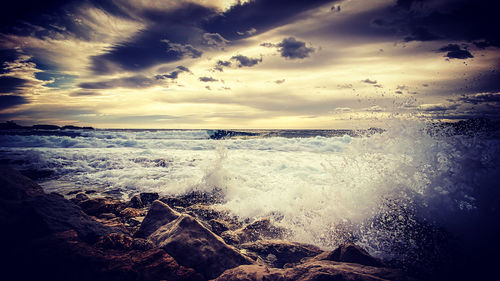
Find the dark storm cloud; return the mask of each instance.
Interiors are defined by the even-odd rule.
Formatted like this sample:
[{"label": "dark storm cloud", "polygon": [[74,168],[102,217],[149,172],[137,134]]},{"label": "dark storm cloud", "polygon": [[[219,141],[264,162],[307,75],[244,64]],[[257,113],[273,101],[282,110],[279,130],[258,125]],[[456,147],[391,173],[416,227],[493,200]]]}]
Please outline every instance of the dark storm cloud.
[{"label": "dark storm cloud", "polygon": [[419,111],[430,112],[437,112],[446,111],[455,110],[459,107],[458,106],[457,104],[444,105],[440,104],[434,104],[436,105],[421,106],[419,109]]},{"label": "dark storm cloud", "polygon": [[281,84],[285,82],[285,79],[281,79],[279,80],[275,80],[274,83],[279,84]]},{"label": "dark storm cloud", "polygon": [[186,57],[197,58],[201,56],[203,52],[199,47],[203,45],[218,44],[225,41],[221,37],[216,34],[206,34],[199,26],[201,21],[205,21],[210,17],[216,16],[215,10],[195,4],[189,3],[183,5],[179,8],[171,11],[149,11],[142,15],[149,23],[148,27],[129,40],[115,45],[105,54],[93,57],[91,69],[97,74],[112,73],[121,70],[138,71],[158,64],[172,62],[180,60]]},{"label": "dark storm cloud", "polygon": [[377,81],[375,80],[371,80],[367,78],[367,79],[362,80],[361,82],[369,84],[377,84]]},{"label": "dark storm cloud", "polygon": [[496,28],[500,25],[500,21],[498,17],[499,5],[498,1],[480,0],[475,1],[459,0],[425,1],[421,0],[401,0],[396,3],[395,9],[386,10],[382,13],[373,21],[375,25],[392,30],[396,34],[406,34],[405,41],[427,41],[441,39],[450,40],[477,41],[481,41],[483,47],[490,45],[500,47],[500,34]]},{"label": "dark storm cloud", "polygon": [[[121,69],[131,71],[138,71],[158,64],[172,62],[180,60],[185,57],[199,58],[203,53],[190,44],[173,43],[165,39],[161,40],[158,37],[161,33],[141,32],[134,41],[119,44],[110,50],[107,54],[96,56],[92,58],[92,65],[91,69],[97,74],[103,74],[116,72]],[[118,69],[114,68],[118,65]]]},{"label": "dark storm cloud", "polygon": [[17,92],[29,81],[27,80],[15,77],[7,76],[1,76],[0,79],[0,93],[12,93]]},{"label": "dark storm cloud", "polygon": [[431,41],[436,40],[442,38],[430,32],[427,28],[421,27],[415,27],[417,28],[412,28],[413,30],[410,36],[405,37],[404,39],[406,42],[415,41]]},{"label": "dark storm cloud", "polygon": [[177,70],[175,70],[167,74],[161,75],[156,75],[155,78],[158,79],[170,79],[174,80],[177,79],[180,73],[187,72],[191,73],[191,72],[188,68],[181,65],[182,66],[177,66]]},{"label": "dark storm cloud", "polygon": [[483,103],[494,103],[500,105],[500,93],[480,93],[476,94],[468,95],[462,97],[458,99],[459,101],[475,105]]},{"label": "dark storm cloud", "polygon": [[307,1],[295,0],[256,0],[243,3],[236,4],[221,15],[213,18],[205,24],[205,28],[210,32],[217,32],[225,38],[231,40],[235,40],[256,34],[253,32],[241,32],[255,29],[257,33],[261,33],[273,28],[289,22],[300,13],[327,3],[331,3],[331,0],[311,0]]},{"label": "dark storm cloud", "polygon": [[210,46],[220,47],[224,47],[229,41],[222,37],[220,34],[216,33],[204,33],[203,35],[204,43]]},{"label": "dark storm cloud", "polygon": [[12,107],[19,105],[28,103],[28,101],[23,97],[15,95],[0,95],[0,110],[6,109]]},{"label": "dark storm cloud", "polygon": [[97,92],[81,91],[77,91],[79,92],[73,92],[69,94],[70,96],[75,97],[81,97],[96,96],[100,96],[101,94]]},{"label": "dark storm cloud", "polygon": [[283,41],[276,45],[279,47],[279,51],[281,54],[281,56],[286,58],[293,59],[302,59],[308,57],[309,57],[310,54],[314,52],[314,48],[310,47],[306,47],[306,46],[305,42],[299,41],[297,40],[293,37],[290,37],[283,39]]},{"label": "dark storm cloud", "polygon": [[[181,3],[171,10],[138,9],[130,2],[88,0],[83,3],[79,1],[55,1],[33,2],[21,1],[6,2],[2,10],[3,33],[32,36],[42,39],[52,38],[56,39],[62,36],[69,36],[89,41],[98,40],[99,36],[90,26],[80,24],[77,20],[80,7],[84,5],[97,8],[105,13],[126,19],[143,22],[146,26],[138,34],[109,48],[106,53],[91,58],[90,69],[96,74],[109,74],[121,71],[139,71],[159,64],[177,61],[186,57],[197,58],[201,56],[204,48],[222,47],[231,41],[245,38],[292,21],[298,14],[331,1],[323,0],[300,1],[270,0],[257,0],[237,4],[225,12],[193,3]],[[294,53],[291,53],[290,58],[295,58]],[[242,62],[241,66],[250,66]]]},{"label": "dark storm cloud", "polygon": [[15,61],[18,57],[19,55],[17,50],[9,49],[0,49],[0,74],[3,74],[9,72],[9,70],[5,69],[5,64],[11,62]]},{"label": "dark storm cloud", "polygon": [[446,46],[444,46],[437,51],[440,52],[446,52],[448,53],[444,56],[453,59],[464,59],[473,58],[473,55],[466,49],[462,49],[459,45],[455,44],[449,44]]},{"label": "dark storm cloud", "polygon": [[231,59],[237,60],[239,62],[238,67],[251,67],[259,63],[260,62],[262,62],[262,56],[260,59],[256,58],[252,58],[242,55],[236,55],[238,56],[233,56]]},{"label": "dark storm cloud", "polygon": [[147,77],[140,75],[136,75],[138,76],[134,76],[123,78],[113,79],[105,81],[80,83],[78,86],[84,89],[103,89],[124,88],[130,88],[135,89],[148,88],[153,86],[158,85],[158,81],[155,79],[151,79]]},{"label": "dark storm cloud", "polygon": [[218,80],[211,77],[199,77],[199,81],[204,82],[217,82]]},{"label": "dark storm cloud", "polygon": [[221,72],[223,71],[223,67],[229,67],[231,66],[231,62],[229,61],[225,61],[219,60],[215,66],[214,65],[214,70],[220,71]]}]

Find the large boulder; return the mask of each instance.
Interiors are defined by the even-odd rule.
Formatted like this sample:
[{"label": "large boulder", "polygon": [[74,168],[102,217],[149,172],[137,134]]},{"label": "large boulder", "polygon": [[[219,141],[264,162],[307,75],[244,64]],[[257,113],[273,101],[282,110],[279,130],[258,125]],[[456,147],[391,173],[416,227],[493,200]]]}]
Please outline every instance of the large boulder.
[{"label": "large boulder", "polygon": [[21,200],[33,195],[43,194],[43,189],[37,184],[17,171],[11,168],[4,166],[0,166],[0,200]]},{"label": "large boulder", "polygon": [[400,271],[386,268],[379,268],[355,264],[330,261],[312,261],[298,265],[292,268],[281,269],[269,268],[263,265],[243,265],[226,271],[217,278],[216,281],[285,281],[317,281],[321,280],[350,281],[380,281],[387,280],[400,281],[415,280],[405,276]]},{"label": "large boulder", "polygon": [[378,267],[382,267],[383,263],[379,260],[373,257],[367,252],[362,248],[352,243],[348,243],[340,246],[328,254],[324,259],[333,261],[354,263],[371,266]]},{"label": "large boulder", "polygon": [[129,281],[138,280],[201,280],[205,280],[202,276],[191,269],[180,265],[162,249],[153,249],[142,251],[124,249],[104,250],[86,243],[78,239],[78,235],[73,231],[67,231],[32,241],[29,246],[29,256],[16,265],[23,266],[25,270],[14,272],[17,280],[120,280]]},{"label": "large boulder", "polygon": [[143,238],[147,238],[149,236],[159,228],[164,225],[174,220],[180,216],[178,212],[174,210],[164,203],[158,200],[153,202],[146,216],[142,222],[139,230],[135,233],[135,237]]},{"label": "large boulder", "polygon": [[262,240],[243,244],[239,247],[255,253],[270,267],[281,268],[285,266],[289,266],[300,262],[303,258],[316,256],[323,252],[319,247],[313,245],[281,240]]},{"label": "large boulder", "polygon": [[[81,238],[86,241],[94,241],[100,236],[115,232],[123,233],[125,231],[115,228],[106,226],[96,221],[81,211],[81,209],[72,202],[57,194],[43,194],[27,198],[23,203],[23,208],[30,211],[30,220],[36,220],[43,227],[39,229],[46,229],[48,233],[52,233],[64,231],[72,229],[76,231]],[[29,225],[25,225],[27,231],[34,226]]]},{"label": "large boulder", "polygon": [[57,193],[45,194],[40,186],[13,169],[2,167],[0,170],[0,229],[0,240],[11,245],[12,243],[8,241],[19,241],[21,244],[23,240],[39,237],[53,233],[74,229],[79,236],[86,241],[92,242],[97,240],[100,236],[115,232],[122,232],[119,230],[105,226],[94,220],[86,214],[76,205]]},{"label": "large boulder", "polygon": [[219,237],[212,232],[191,216],[183,214],[173,221],[157,229],[149,238],[154,244],[163,249],[176,259],[181,265],[192,268],[204,275],[205,278],[210,279],[215,278],[228,269],[236,267],[240,265],[254,263],[251,259],[245,256],[233,247],[228,245]]}]

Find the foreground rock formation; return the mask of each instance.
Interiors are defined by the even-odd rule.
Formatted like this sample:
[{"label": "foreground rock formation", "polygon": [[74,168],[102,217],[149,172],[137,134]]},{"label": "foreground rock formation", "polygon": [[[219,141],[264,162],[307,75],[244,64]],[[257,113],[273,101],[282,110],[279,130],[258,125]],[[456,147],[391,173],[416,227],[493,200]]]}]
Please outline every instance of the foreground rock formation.
[{"label": "foreground rock formation", "polygon": [[286,235],[286,230],[272,225],[270,219],[263,219],[248,223],[242,223],[228,214],[212,207],[214,198],[197,193],[180,197],[159,198],[158,194],[146,193],[132,197],[130,202],[122,202],[112,198],[91,198],[83,193],[72,194],[71,201],[58,194],[45,194],[40,186],[10,168],[0,166],[0,240],[6,276],[13,276],[13,280],[267,280],[411,280],[397,270],[384,268],[382,263],[354,244],[344,245],[331,252],[324,252],[316,246],[282,240]]}]

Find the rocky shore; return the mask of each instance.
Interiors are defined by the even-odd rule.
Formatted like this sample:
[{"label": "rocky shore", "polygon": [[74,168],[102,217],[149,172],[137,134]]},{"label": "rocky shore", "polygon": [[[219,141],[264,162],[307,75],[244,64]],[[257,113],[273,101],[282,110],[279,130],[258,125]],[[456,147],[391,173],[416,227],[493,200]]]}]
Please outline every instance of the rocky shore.
[{"label": "rocky shore", "polygon": [[287,230],[273,225],[267,218],[244,223],[229,214],[211,207],[216,199],[201,193],[193,193],[179,197],[161,197],[155,193],[141,193],[124,202],[109,197],[91,198],[83,192],[74,194],[68,199],[56,193],[47,194],[37,184],[9,167],[0,167],[0,221],[4,276],[12,276],[12,280],[281,280],[413,280],[395,269],[388,268],[357,245],[347,243],[332,251],[324,251],[315,246],[284,240]]}]

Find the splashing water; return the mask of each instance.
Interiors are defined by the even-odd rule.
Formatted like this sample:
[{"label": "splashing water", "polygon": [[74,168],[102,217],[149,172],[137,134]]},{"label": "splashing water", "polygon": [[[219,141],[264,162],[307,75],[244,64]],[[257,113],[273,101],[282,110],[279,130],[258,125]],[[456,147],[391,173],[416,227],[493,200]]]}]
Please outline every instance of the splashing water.
[{"label": "splashing water", "polygon": [[359,137],[337,136],[304,138],[298,136],[286,138],[280,137],[210,140],[206,131],[103,131],[87,132],[72,137],[48,135],[0,135],[0,157],[20,169],[50,170],[54,173],[52,177],[40,181],[47,192],[55,191],[64,194],[75,189],[92,188],[106,195],[111,195],[126,199],[138,192],[158,192],[164,194],[183,194],[194,190],[206,192],[217,191],[223,198],[218,207],[228,209],[242,219],[270,218],[277,224],[292,230],[290,239],[315,244],[328,250],[347,241],[359,243],[376,256],[400,265],[426,268],[430,263],[451,253],[450,246],[458,240],[462,248],[477,249],[496,239],[496,225],[500,225],[497,203],[500,198],[497,181],[500,164],[499,138],[483,135],[456,135],[444,129],[432,129],[423,122],[393,120],[385,132]]}]

